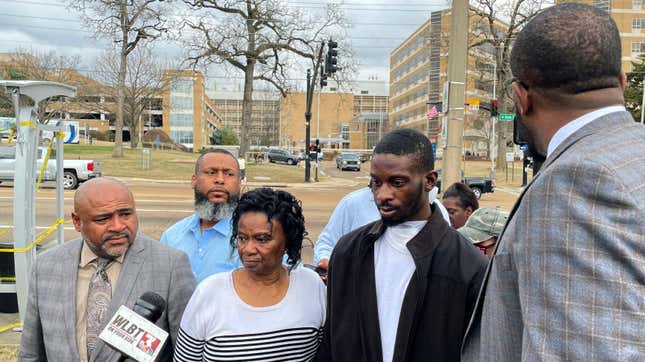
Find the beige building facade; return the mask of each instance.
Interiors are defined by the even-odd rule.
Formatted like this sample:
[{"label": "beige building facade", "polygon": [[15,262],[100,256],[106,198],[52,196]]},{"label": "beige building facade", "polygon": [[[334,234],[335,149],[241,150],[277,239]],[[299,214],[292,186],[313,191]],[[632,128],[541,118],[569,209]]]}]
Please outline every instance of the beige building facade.
[{"label": "beige building facade", "polygon": [[[443,91],[447,76],[450,26],[451,18],[450,10],[431,12],[430,19],[423,24],[390,54],[390,106],[389,117],[392,128],[413,128],[425,134],[441,148],[441,136],[442,116],[437,116],[430,119],[426,116],[427,111],[434,106],[443,110]],[[468,52],[466,82],[466,103],[489,103],[494,99],[493,90],[495,48],[487,43],[469,48]],[[465,141],[465,151],[476,156],[487,154],[490,124],[490,113],[473,107],[467,107],[464,125]],[[473,38],[478,34],[487,31],[487,25],[481,21],[479,17],[471,13],[469,37]],[[500,29],[506,26],[500,22]]]},{"label": "beige building facade", "polygon": [[645,53],[645,0],[586,0],[566,1],[558,0],[557,3],[573,2],[582,3],[594,6],[609,13],[616,23],[620,33],[622,50],[622,69],[626,74],[633,70],[633,62],[637,63],[643,61],[638,57]]},{"label": "beige building facade", "polygon": [[[347,91],[338,91],[339,87],[332,82],[320,95],[320,107],[318,107],[318,95],[314,94],[312,102],[312,113],[310,133],[312,142],[318,137],[324,148],[345,149],[372,149],[383,134],[389,129],[388,120],[388,111],[389,103],[385,88],[385,82],[374,80],[371,81],[358,81],[345,87]],[[306,94],[302,92],[289,94],[281,100],[280,111],[280,145],[286,147],[305,148],[305,118]]]},{"label": "beige building facade", "polygon": [[221,117],[216,111],[210,99],[206,94],[205,79],[202,73],[189,70],[172,70],[164,72],[163,101],[163,123],[162,127],[174,143],[178,143],[195,152],[200,150],[209,143],[209,138],[213,130],[221,128],[222,121]]}]

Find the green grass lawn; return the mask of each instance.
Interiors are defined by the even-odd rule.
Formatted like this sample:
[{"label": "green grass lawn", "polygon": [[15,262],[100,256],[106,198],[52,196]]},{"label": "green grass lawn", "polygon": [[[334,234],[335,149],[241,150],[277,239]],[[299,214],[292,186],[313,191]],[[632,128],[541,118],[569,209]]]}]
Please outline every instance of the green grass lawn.
[{"label": "green grass lawn", "polygon": [[[64,151],[65,159],[91,159],[101,161],[102,165],[102,171],[104,176],[154,179],[161,180],[180,180],[185,181],[189,180],[194,171],[194,164],[199,154],[178,151],[149,149],[150,153],[150,168],[145,171],[142,167],[143,154],[141,149],[124,149],[124,158],[112,158],[112,145],[65,145]],[[248,181],[254,181],[282,183],[289,183],[304,182],[304,168],[280,164],[255,164],[247,162],[246,169]],[[318,177],[324,181],[325,176]]]}]

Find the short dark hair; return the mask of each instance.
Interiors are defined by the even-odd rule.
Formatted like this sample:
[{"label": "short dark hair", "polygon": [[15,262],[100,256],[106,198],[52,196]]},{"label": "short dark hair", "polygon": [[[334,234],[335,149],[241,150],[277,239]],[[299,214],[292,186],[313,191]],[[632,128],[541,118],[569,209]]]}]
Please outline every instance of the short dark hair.
[{"label": "short dark hair", "polygon": [[431,143],[427,137],[418,131],[411,129],[399,129],[386,133],[374,148],[374,154],[391,154],[399,156],[412,156],[415,160],[420,170],[424,172],[430,171],[434,169],[434,156]]},{"label": "short dark hair", "polygon": [[457,182],[448,187],[442,195],[442,199],[453,197],[457,199],[460,207],[464,209],[470,206],[473,212],[479,208],[479,204],[477,198],[475,194],[469,186],[465,183]]},{"label": "short dark hair", "polygon": [[618,87],[621,68],[621,41],[617,26],[607,12],[588,5],[573,3],[566,3],[544,9],[528,22],[516,39],[511,54],[511,69],[514,77],[524,86],[547,90],[557,89],[566,94],[575,94],[593,90]]},{"label": "short dark hair", "polygon": [[234,159],[236,163],[238,171],[238,175],[240,170],[239,162],[235,156],[229,151],[225,149],[217,148],[213,148],[215,149],[209,149],[203,152],[197,159],[195,164],[195,168],[194,172],[196,176],[199,173],[201,160],[202,160],[205,155],[210,154],[223,154],[228,155]]},{"label": "short dark hair", "polygon": [[287,263],[291,269],[301,260],[301,249],[303,241],[307,234],[305,227],[305,221],[301,206],[301,202],[288,192],[266,188],[257,188],[242,195],[232,216],[232,233],[230,241],[231,245],[236,249],[237,241],[239,219],[244,213],[251,212],[257,212],[264,213],[270,222],[276,220],[280,222],[286,238],[286,251],[288,258]]}]

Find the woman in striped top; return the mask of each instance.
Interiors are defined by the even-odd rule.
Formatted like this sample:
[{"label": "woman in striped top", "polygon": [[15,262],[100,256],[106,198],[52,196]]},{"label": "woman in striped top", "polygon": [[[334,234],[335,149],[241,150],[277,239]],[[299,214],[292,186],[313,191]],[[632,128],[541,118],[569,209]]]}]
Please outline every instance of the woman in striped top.
[{"label": "woman in striped top", "polygon": [[[199,284],[184,313],[174,355],[174,361],[308,361],[314,358],[320,339],[321,329],[325,320],[325,287],[318,275],[309,269],[295,266],[300,262],[300,250],[306,233],[304,219],[300,202],[287,192],[261,188],[248,192],[242,196],[232,218],[232,242],[236,247],[244,267],[231,272],[212,275]],[[287,257],[287,267],[282,263],[285,253]]]}]

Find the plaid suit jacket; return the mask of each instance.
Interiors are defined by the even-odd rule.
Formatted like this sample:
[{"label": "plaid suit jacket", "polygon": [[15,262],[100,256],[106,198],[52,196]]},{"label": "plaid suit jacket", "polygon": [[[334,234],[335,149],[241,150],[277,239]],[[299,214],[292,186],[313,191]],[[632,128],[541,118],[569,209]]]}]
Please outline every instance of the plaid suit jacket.
[{"label": "plaid suit jacket", "polygon": [[541,170],[524,191],[515,205],[499,241],[495,255],[489,266],[479,299],[463,343],[462,356],[463,361],[537,361],[572,360],[587,361],[600,360],[631,361],[642,360],[645,355],[645,127],[634,122],[628,112],[615,112],[594,120],[566,139],[547,159]]},{"label": "plaid suit jacket", "polygon": [[[76,281],[82,243],[82,239],[76,239],[37,256],[36,261],[32,267],[27,308],[23,329],[19,354],[19,361],[80,361],[76,340]],[[144,292],[151,291],[156,292],[167,301],[166,309],[156,324],[171,334],[171,340],[167,341],[161,360],[169,360],[172,355],[172,348],[176,339],[183,311],[197,283],[190,269],[188,258],[183,252],[173,249],[139,233],[126,254],[109,310],[109,317],[104,322],[104,326],[122,304],[132,309],[135,302]],[[91,358],[92,361],[116,361],[120,354],[100,340]]]}]

